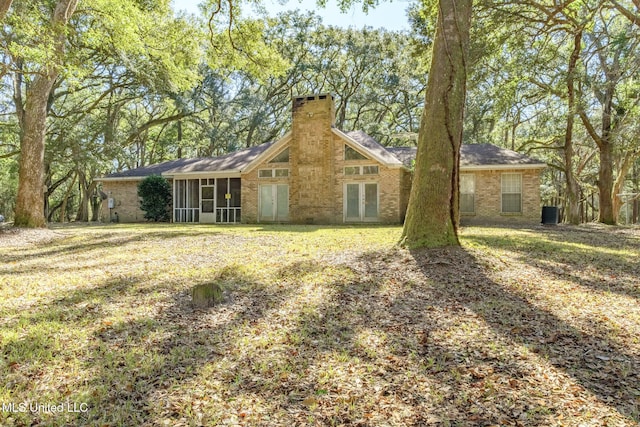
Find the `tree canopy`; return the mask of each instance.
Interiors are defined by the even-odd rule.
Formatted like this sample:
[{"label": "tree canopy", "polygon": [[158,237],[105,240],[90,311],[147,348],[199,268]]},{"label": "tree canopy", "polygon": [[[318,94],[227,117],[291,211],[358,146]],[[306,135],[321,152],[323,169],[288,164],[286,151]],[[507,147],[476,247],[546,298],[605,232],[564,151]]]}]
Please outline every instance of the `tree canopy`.
[{"label": "tree canopy", "polygon": [[[205,2],[202,17],[173,13],[169,1],[37,1],[0,2],[2,68],[0,86],[0,211],[20,225],[41,226],[47,221],[98,220],[100,197],[96,176],[186,156],[217,155],[276,139],[289,129],[291,94],[329,92],[336,95],[337,125],[345,130],[362,129],[386,145],[414,145],[420,129],[441,1],[415,4],[408,13],[414,32],[396,33],[378,29],[345,29],[328,26],[312,13],[291,12],[272,17],[246,19],[241,10],[251,4]],[[585,1],[554,5],[530,0],[523,2],[477,2],[473,6],[465,74],[467,78],[461,141],[465,143],[491,143],[539,158],[550,165],[543,178],[543,203],[560,205],[566,222],[594,220],[615,224],[634,201],[632,195],[640,192],[638,124],[638,8],[630,1]],[[455,206],[456,195],[448,197]]]}]

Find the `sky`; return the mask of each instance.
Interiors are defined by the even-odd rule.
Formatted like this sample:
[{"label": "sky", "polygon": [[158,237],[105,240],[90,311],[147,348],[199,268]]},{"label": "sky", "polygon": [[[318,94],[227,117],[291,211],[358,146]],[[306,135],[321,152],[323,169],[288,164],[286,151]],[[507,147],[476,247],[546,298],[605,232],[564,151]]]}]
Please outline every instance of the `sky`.
[{"label": "sky", "polygon": [[[385,28],[391,31],[410,30],[406,12],[411,0],[395,0],[391,3],[382,1],[379,6],[365,14],[362,10],[360,5],[354,5],[346,14],[340,11],[335,0],[329,0],[325,8],[318,7],[315,0],[290,0],[282,6],[278,0],[262,0],[264,7],[273,15],[285,11],[299,9],[306,11],[314,11],[321,16],[324,24],[345,27],[352,27],[359,29],[365,26],[370,26],[376,28]],[[202,0],[174,0],[175,9],[181,9],[194,14],[198,13],[197,5]]]}]

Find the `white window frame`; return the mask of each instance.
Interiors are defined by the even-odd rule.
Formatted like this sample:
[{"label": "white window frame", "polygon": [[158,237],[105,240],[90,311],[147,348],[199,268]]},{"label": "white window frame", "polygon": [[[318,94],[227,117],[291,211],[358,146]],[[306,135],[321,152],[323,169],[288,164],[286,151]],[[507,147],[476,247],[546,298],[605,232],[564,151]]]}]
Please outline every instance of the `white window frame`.
[{"label": "white window frame", "polygon": [[[266,184],[260,184],[258,194],[258,222],[288,222],[290,217],[290,189],[289,184],[279,183],[268,183]],[[278,187],[286,187],[286,197],[287,207],[286,216],[278,217],[278,212],[277,208],[278,204]],[[271,195],[272,214],[267,218],[262,217],[263,202],[263,188],[269,188]]]},{"label": "white window frame", "polygon": [[[510,173],[502,173],[501,176],[501,214],[506,215],[522,215],[523,211],[523,177],[522,173],[508,172]],[[520,205],[518,211],[505,211],[504,206],[504,195],[514,195],[516,194],[520,196]],[[504,181],[506,177],[518,177],[519,183],[519,192],[509,192],[505,191],[505,186],[508,184]]]},{"label": "white window frame", "polygon": [[[287,168],[273,168],[269,169],[259,169],[258,174],[258,178],[260,179],[281,178],[288,178],[290,175],[290,170]],[[286,171],[286,175],[277,176],[277,171]],[[271,174],[268,176],[262,176],[264,171],[265,172],[269,172]]]},{"label": "white window frame", "polygon": [[[343,172],[344,176],[374,176],[379,175],[379,165],[349,165],[344,167]],[[365,174],[364,172],[364,168],[367,167],[369,168],[373,167],[377,168],[378,173],[371,173]],[[357,170],[357,173],[351,174],[347,174],[346,171],[348,168]]]},{"label": "white window frame", "polygon": [[[343,183],[343,222],[346,223],[371,222],[375,223],[380,221],[381,210],[380,205],[380,183],[373,181],[351,181]],[[347,198],[348,188],[349,185],[358,185],[359,198],[358,203],[359,216],[356,218],[348,217],[348,202]],[[366,217],[365,212],[366,206],[365,193],[367,185],[376,185],[376,217]]]},{"label": "white window frame", "polygon": [[462,185],[460,185],[460,189],[459,196],[461,198],[463,194],[466,195],[472,195],[473,199],[473,206],[471,211],[463,211],[461,202],[460,204],[460,213],[467,215],[474,215],[476,212],[475,208],[476,206],[476,174],[470,173],[462,173],[460,176],[460,181],[464,177],[468,177],[472,180],[472,184],[473,190],[471,193],[462,193]]}]

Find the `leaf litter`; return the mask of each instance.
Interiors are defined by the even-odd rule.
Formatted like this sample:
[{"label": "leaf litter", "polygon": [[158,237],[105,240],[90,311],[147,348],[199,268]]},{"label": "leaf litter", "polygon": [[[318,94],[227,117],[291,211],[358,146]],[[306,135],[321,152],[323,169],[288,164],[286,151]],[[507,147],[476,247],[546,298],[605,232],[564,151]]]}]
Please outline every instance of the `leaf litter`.
[{"label": "leaf litter", "polygon": [[[2,403],[32,400],[87,402],[87,413],[0,413],[1,425],[235,425],[488,426],[492,425],[539,426],[637,425],[640,415],[640,333],[639,282],[640,237],[637,230],[600,227],[515,228],[469,227],[462,231],[462,248],[410,251],[395,246],[401,230],[396,227],[188,227],[147,225],[58,229],[55,237],[0,247],[0,254],[12,260],[2,266],[1,338]],[[225,286],[225,302],[208,310],[195,310],[189,304],[189,288],[205,280],[217,280]],[[40,284],[27,292],[20,283]],[[57,266],[65,266],[62,274],[50,275]]]}]

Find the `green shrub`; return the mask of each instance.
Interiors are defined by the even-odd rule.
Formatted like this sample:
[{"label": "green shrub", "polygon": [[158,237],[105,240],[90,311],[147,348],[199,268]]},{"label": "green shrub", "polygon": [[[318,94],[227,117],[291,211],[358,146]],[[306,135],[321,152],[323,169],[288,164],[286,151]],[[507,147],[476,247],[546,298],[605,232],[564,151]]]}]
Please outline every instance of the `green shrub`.
[{"label": "green shrub", "polygon": [[159,221],[169,221],[171,217],[170,213],[171,211],[170,207],[172,196],[171,186],[165,178],[157,175],[153,175],[146,178],[139,183],[137,192],[140,199],[140,207],[145,213],[144,218],[148,220]]}]

